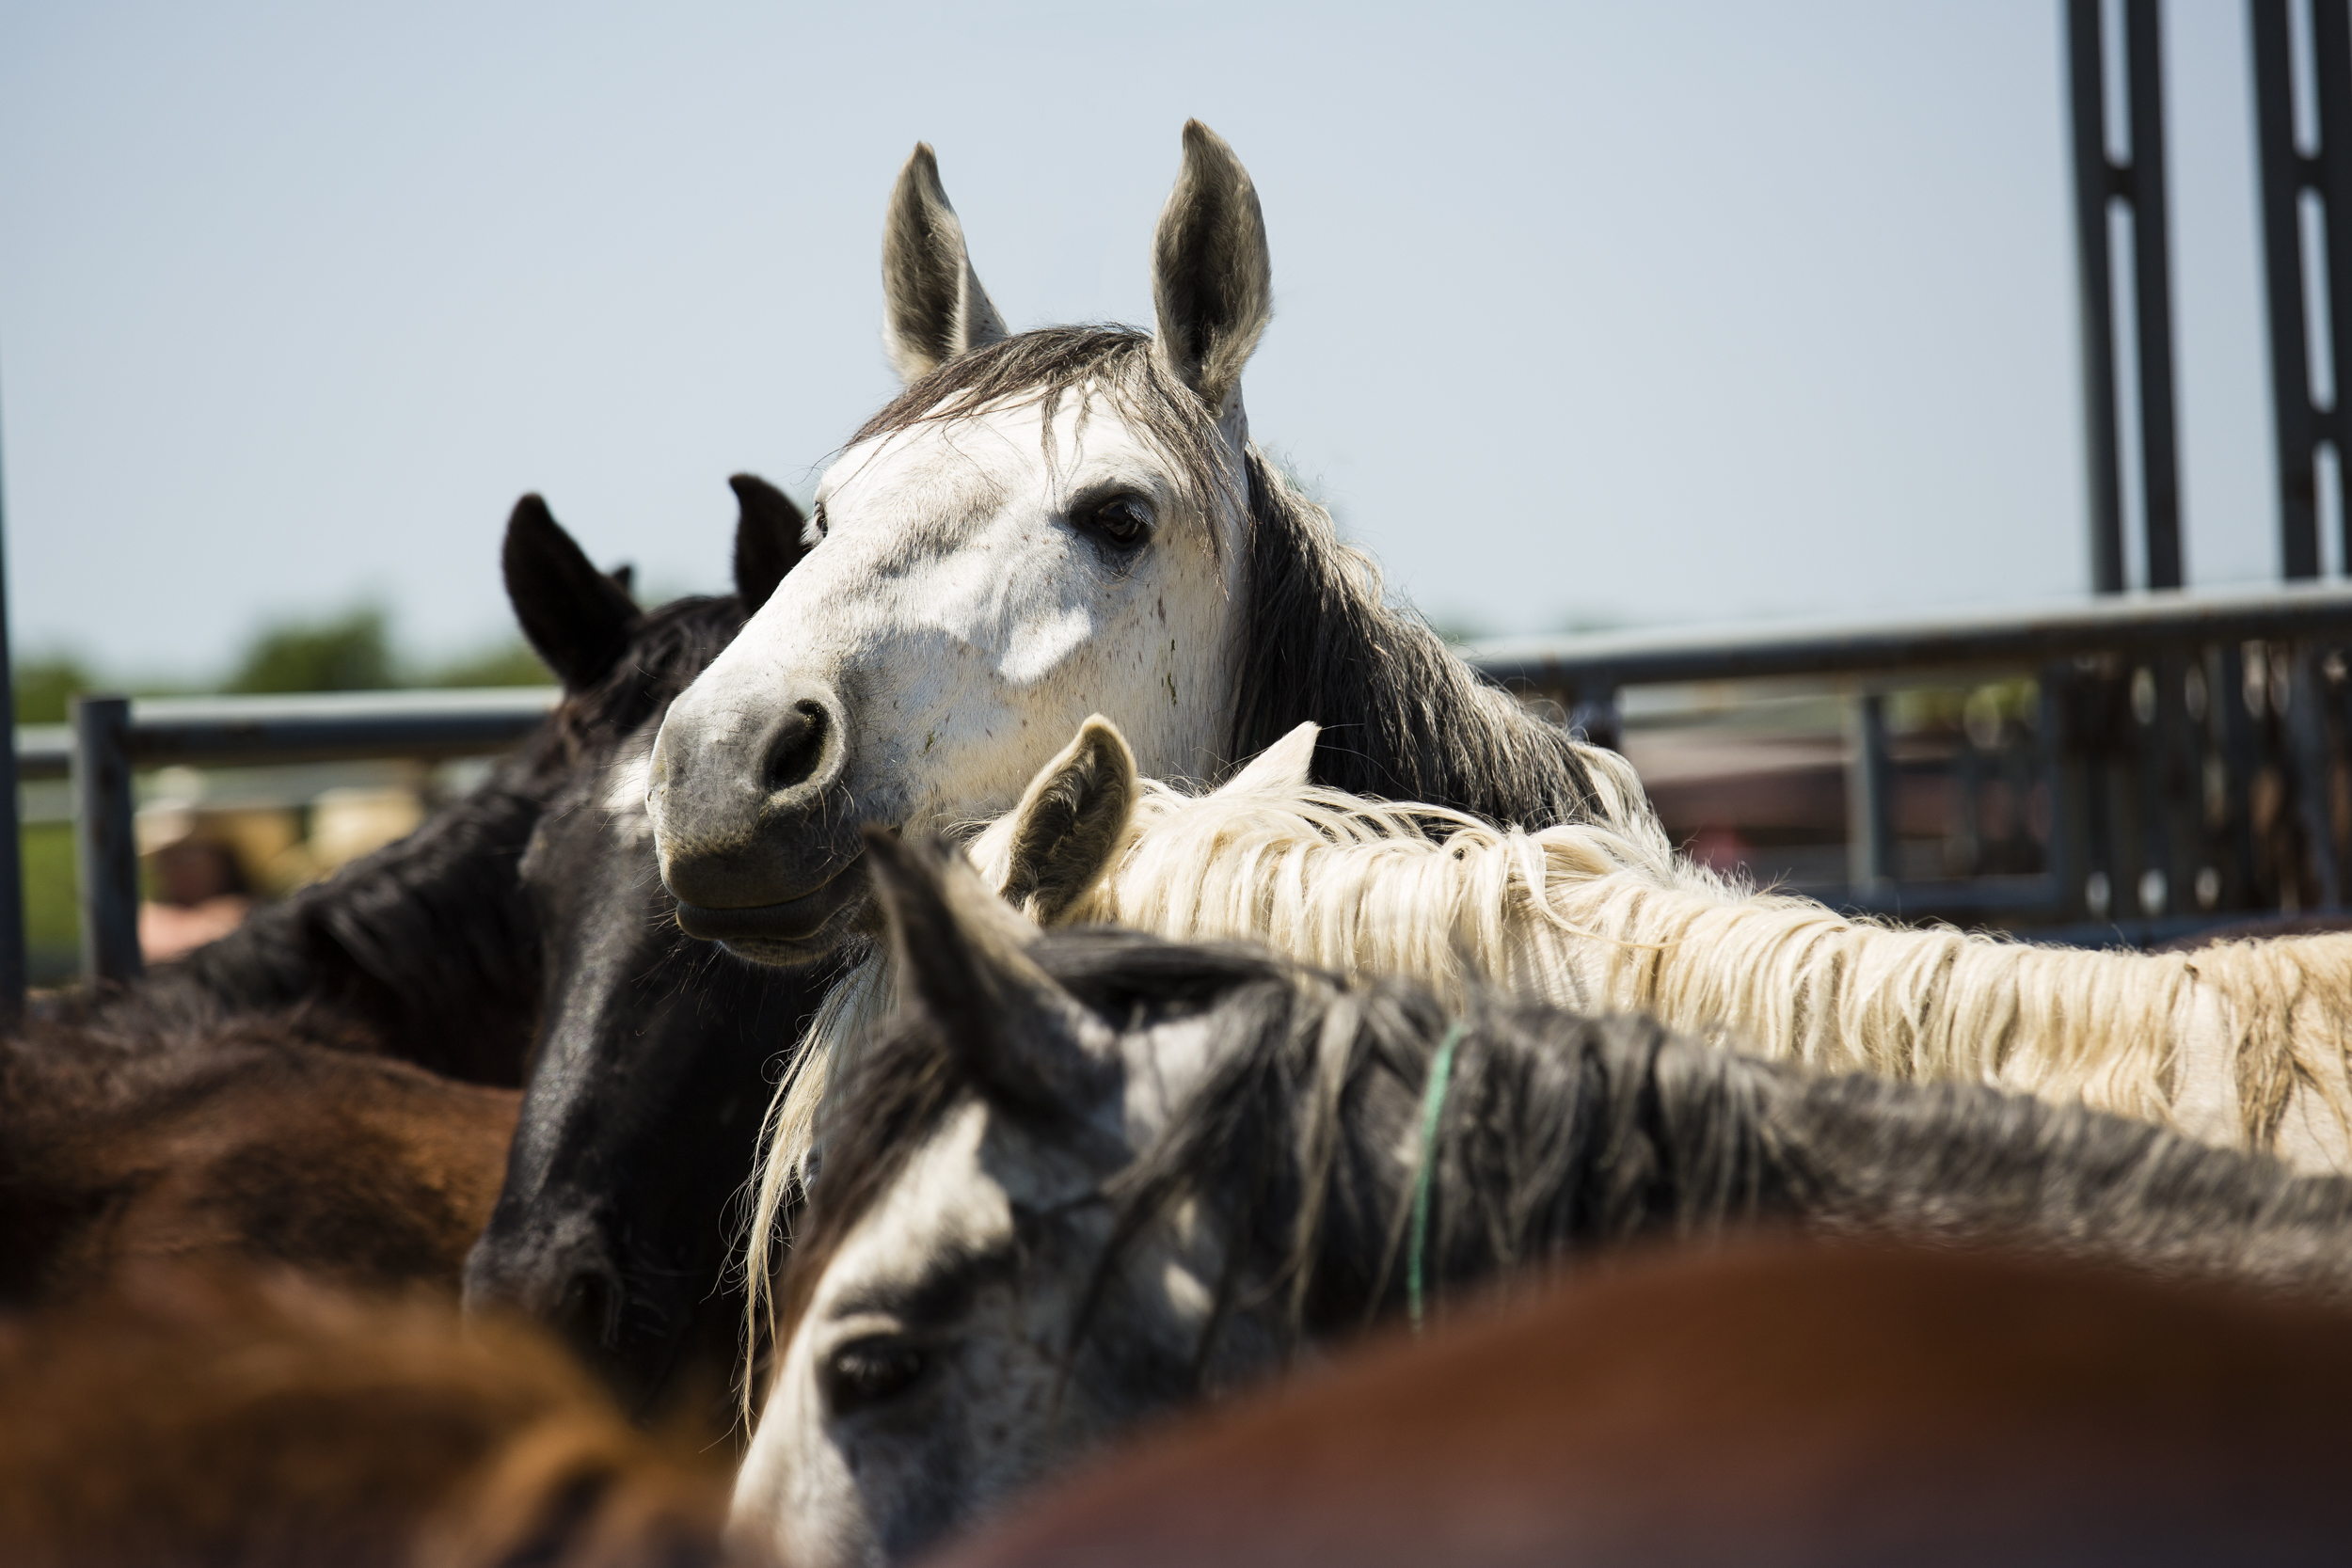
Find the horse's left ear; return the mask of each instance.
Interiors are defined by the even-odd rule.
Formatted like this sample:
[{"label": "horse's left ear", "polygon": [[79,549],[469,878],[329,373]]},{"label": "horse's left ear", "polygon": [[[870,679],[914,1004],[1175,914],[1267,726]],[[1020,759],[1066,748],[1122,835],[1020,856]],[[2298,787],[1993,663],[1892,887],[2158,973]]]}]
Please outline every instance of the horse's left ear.
[{"label": "horse's left ear", "polygon": [[937,839],[904,842],[887,829],[869,825],[863,830],[866,861],[889,925],[904,1006],[919,1010],[944,1033],[991,1096],[1045,1115],[1087,1115],[1111,1085],[1107,1068],[1115,1045],[1106,1027],[1031,960],[1025,948],[1040,934],[982,884],[960,852]]},{"label": "horse's left ear", "polygon": [[739,524],[734,549],[734,572],[738,594],[748,615],[758,610],[805,552],[803,514],[787,495],[757,476],[739,472],[728,481],[739,500]]},{"label": "horse's left ear", "polygon": [[1153,286],[1159,353],[1170,371],[1201,396],[1221,421],[1237,410],[1241,372],[1271,316],[1270,258],[1260,203],[1251,180],[1228,144],[1196,119],[1184,127],[1184,167],[1160,218],[1154,243]]}]

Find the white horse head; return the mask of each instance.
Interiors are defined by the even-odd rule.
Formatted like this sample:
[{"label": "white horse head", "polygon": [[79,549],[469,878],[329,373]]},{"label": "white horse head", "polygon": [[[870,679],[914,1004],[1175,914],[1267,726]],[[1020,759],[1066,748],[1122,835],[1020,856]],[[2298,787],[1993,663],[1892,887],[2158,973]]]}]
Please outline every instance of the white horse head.
[{"label": "white horse head", "polygon": [[1161,219],[1153,258],[1158,332],[1059,328],[1009,338],[972,267],[929,148],[918,148],[898,179],[885,238],[886,345],[909,389],[861,431],[818,486],[810,553],[771,606],[670,714],[653,767],[652,804],[665,871],[689,930],[727,940],[749,956],[788,962],[830,949],[864,904],[862,876],[850,876],[862,822],[933,827],[1009,808],[1043,757],[1091,711],[1114,713],[1153,773],[1205,779],[1224,765],[1235,699],[1235,618],[1248,552],[1248,482],[1239,372],[1271,313],[1269,261],[1256,192],[1228,146],[1197,121],[1185,127],[1184,168]]},{"label": "white horse head", "polygon": [[1183,169],[1158,226],[1152,262],[1157,330],[1057,327],[1010,336],[974,271],[929,149],[919,147],[898,180],[884,240],[885,344],[908,388],[858,433],[818,486],[810,553],[732,646],[669,712],[648,778],[662,870],[686,928],[765,962],[808,962],[866,922],[860,827],[951,827],[1001,814],[1089,711],[1117,720],[1150,775],[1205,782],[1311,719],[1325,726],[1313,763],[1318,784],[1530,823],[1645,813],[1638,789],[1615,788],[1590,751],[1478,679],[1417,616],[1384,605],[1376,569],[1339,541],[1327,515],[1294,492],[1249,443],[1240,373],[1270,314],[1270,268],[1257,194],[1231,149],[1197,121],[1185,128]]}]

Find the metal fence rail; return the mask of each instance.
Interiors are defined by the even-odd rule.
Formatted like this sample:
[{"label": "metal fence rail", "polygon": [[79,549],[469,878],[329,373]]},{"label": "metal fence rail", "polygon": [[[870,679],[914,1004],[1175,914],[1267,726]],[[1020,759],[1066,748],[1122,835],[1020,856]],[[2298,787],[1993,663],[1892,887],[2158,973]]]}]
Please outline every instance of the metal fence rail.
[{"label": "metal fence rail", "polygon": [[[1483,673],[1525,694],[1552,698],[1597,740],[1622,744],[1621,695],[1631,687],[1772,680],[1827,685],[1852,699],[1847,884],[1810,890],[1852,908],[1968,917],[1996,915],[2056,927],[2099,921],[2146,934],[2282,906],[2340,908],[2352,882],[2352,836],[2335,821],[2352,799],[2352,583],[2312,583],[2247,593],[2148,594],[2057,607],[1875,622],[1838,620],[1778,626],[1629,632],[1477,643],[1465,651]],[[70,725],[24,726],[16,735],[22,778],[72,781],[85,975],[120,982],[140,974],[133,781],[135,770],[167,765],[246,766],[397,756],[439,759],[499,752],[529,736],[559,697],[552,688],[194,699],[81,698]],[[1908,882],[1897,876],[1886,695],[1893,690],[2002,673],[2030,673],[2041,685],[2030,759],[1961,758],[1969,780],[2026,768],[2057,802],[2045,868],[2039,874]],[[2266,777],[2283,793],[2259,823],[2252,797]]]},{"label": "metal fence rail", "polygon": [[246,766],[393,757],[435,760],[494,753],[516,744],[541,723],[561,694],[553,688],[501,689],[246,697],[133,699],[97,695],[76,699],[70,725],[28,726],[17,732],[18,775],[26,780],[70,778],[72,782],[84,974],[93,981],[128,981],[142,973],[137,935],[138,865],[134,828],[133,775],[137,768],[168,766]]},{"label": "metal fence rail", "polygon": [[[1519,691],[1558,701],[1572,722],[1607,745],[1623,743],[1621,694],[1628,687],[1773,679],[1830,685],[1851,698],[1847,884],[1804,890],[1857,910],[1969,918],[1994,915],[2086,938],[2102,929],[2143,939],[2268,911],[2341,909],[2352,881],[2352,587],[2332,582],[2226,594],[2159,593],[2042,610],[1711,631],[1647,631],[1477,643],[1465,651],[1485,673]],[[2038,684],[2038,711],[2021,758],[1963,750],[1953,765],[1963,793],[2021,771],[2049,800],[2053,819],[2039,874],[1905,881],[1897,875],[1885,700],[1888,692],[2001,673],[2030,675]]]}]

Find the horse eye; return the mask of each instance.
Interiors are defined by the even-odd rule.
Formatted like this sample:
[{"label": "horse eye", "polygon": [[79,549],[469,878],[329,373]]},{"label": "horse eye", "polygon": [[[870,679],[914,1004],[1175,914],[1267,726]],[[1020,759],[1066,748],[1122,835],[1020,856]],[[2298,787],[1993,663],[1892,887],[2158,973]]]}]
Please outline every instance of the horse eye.
[{"label": "horse eye", "polygon": [[919,1378],[929,1364],[926,1354],[917,1349],[879,1338],[857,1339],[835,1350],[829,1357],[823,1372],[823,1389],[828,1404],[837,1416],[885,1402],[904,1392]]},{"label": "horse eye", "polygon": [[1119,496],[1104,501],[1093,509],[1084,519],[1084,527],[1121,550],[1135,548],[1149,537],[1152,525],[1152,515],[1150,508],[1141,499],[1132,496]]},{"label": "horse eye", "polygon": [[803,545],[812,546],[825,538],[829,531],[829,520],[825,504],[820,500],[815,506],[803,531]]}]

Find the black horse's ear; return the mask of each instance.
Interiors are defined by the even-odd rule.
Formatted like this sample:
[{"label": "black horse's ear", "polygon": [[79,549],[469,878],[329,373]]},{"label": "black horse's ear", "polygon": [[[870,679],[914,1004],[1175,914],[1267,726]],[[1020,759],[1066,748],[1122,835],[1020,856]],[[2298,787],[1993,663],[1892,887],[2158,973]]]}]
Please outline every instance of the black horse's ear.
[{"label": "black horse's ear", "polygon": [[799,507],[784,493],[755,475],[739,472],[727,481],[739,499],[739,523],[734,550],[734,572],[738,594],[748,615],[757,611],[807,550],[803,537],[806,519]]},{"label": "black horse's ear", "polygon": [[1137,781],[1132,752],[1120,731],[1101,715],[1092,715],[1066,749],[1036,775],[1012,815],[1013,837],[1003,896],[1041,926],[1056,924],[1076,906],[1106,873],[1133,817]]},{"label": "black horse's ear", "polygon": [[891,932],[905,1006],[927,1016],[946,1036],[991,1097],[1045,1115],[1083,1114],[1094,1106],[1108,1086],[1107,1065],[1113,1044],[1106,1027],[1030,959],[1025,946],[1039,934],[986,890],[959,850],[936,839],[904,842],[889,830],[870,825],[863,830],[867,860]]},{"label": "black horse's ear", "polygon": [[630,630],[639,613],[623,583],[596,569],[575,541],[560,527],[538,494],[527,494],[517,503],[510,518],[502,550],[502,569],[507,593],[526,639],[570,692],[594,685],[613,668],[628,647]]}]

